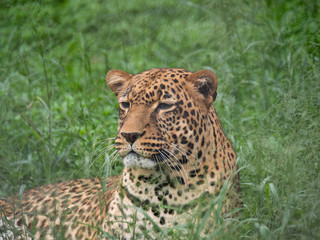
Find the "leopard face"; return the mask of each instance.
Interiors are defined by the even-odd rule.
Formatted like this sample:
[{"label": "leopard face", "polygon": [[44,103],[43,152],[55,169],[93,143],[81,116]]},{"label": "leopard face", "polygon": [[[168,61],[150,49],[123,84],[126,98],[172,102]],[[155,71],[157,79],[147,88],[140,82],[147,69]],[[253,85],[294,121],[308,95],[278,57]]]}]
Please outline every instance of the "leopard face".
[{"label": "leopard face", "polygon": [[133,76],[118,70],[110,71],[107,77],[108,84],[118,97],[119,105],[119,131],[115,142],[118,152],[124,159],[125,167],[153,168],[160,164],[165,165],[172,169],[181,168],[180,165],[187,164],[190,160],[191,156],[198,159],[202,157],[202,151],[204,140],[203,133],[207,130],[206,121],[211,103],[215,100],[217,85],[217,78],[211,71],[201,71],[193,74],[183,69],[153,69]]}]

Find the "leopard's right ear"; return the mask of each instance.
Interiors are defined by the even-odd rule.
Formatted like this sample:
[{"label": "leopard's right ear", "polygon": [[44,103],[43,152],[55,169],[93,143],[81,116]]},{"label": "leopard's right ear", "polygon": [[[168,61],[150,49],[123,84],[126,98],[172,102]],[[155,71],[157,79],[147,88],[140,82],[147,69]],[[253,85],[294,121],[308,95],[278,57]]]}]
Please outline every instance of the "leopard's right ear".
[{"label": "leopard's right ear", "polygon": [[111,89],[116,95],[117,96],[121,95],[121,94],[125,89],[129,81],[128,81],[132,75],[120,70],[110,70],[107,74],[106,79],[107,83]]}]

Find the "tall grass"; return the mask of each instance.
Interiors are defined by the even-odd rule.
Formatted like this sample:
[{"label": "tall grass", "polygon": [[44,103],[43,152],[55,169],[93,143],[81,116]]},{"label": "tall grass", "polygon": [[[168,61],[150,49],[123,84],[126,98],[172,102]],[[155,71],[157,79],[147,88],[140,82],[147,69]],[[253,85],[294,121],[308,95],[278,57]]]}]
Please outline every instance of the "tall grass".
[{"label": "tall grass", "polygon": [[[212,1],[119,1],[115,0],[105,1],[6,1],[0,4],[0,197],[4,197],[23,189],[71,179],[110,175],[103,153],[113,154],[113,149],[106,151],[117,131],[117,101],[105,83],[105,75],[108,70],[116,68],[135,73],[154,67],[181,67],[194,71],[206,68],[216,72],[219,80],[218,95],[215,105],[228,137],[232,140],[239,159],[243,207],[239,217],[232,222],[227,233],[223,229],[217,233],[218,238],[225,239],[249,238],[254,239],[320,239],[320,161],[319,157],[320,145],[320,63],[320,4],[316,1],[257,1],[216,0]],[[165,234],[175,239],[183,236],[188,239],[196,239],[200,221],[187,234],[180,229]],[[122,166],[118,160],[112,165],[111,175],[120,174]]]}]

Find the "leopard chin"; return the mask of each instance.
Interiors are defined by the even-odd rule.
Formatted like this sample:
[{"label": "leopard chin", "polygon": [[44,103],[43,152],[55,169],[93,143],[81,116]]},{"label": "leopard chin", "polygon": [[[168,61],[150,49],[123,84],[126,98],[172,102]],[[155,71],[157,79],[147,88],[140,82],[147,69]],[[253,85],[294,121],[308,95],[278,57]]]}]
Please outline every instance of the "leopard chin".
[{"label": "leopard chin", "polygon": [[126,168],[138,168],[151,169],[156,167],[158,163],[150,159],[141,156],[136,153],[132,152],[126,156],[124,157],[123,162]]}]

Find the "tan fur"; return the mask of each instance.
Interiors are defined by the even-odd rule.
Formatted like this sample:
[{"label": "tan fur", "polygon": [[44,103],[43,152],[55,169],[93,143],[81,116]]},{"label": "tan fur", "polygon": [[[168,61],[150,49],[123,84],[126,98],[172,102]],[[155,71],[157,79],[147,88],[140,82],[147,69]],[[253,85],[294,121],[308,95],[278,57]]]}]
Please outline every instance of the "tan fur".
[{"label": "tan fur", "polygon": [[[130,239],[146,232],[156,239],[157,233],[153,224],[163,227],[170,227],[188,222],[194,213],[200,199],[211,202],[220,191],[222,186],[229,177],[233,178],[236,167],[236,155],[224,133],[217,115],[212,105],[217,93],[217,79],[214,73],[204,70],[194,73],[181,69],[152,69],[136,75],[132,75],[119,70],[111,70],[107,76],[107,82],[117,96],[119,103],[119,131],[115,142],[117,151],[124,159],[125,168],[121,177],[109,178],[106,184],[106,191],[103,191],[102,184],[98,179],[78,180],[41,187],[22,194],[22,201],[12,198],[0,202],[5,215],[2,219],[10,221],[25,235],[27,229],[31,229],[36,239],[51,239],[61,234],[68,239],[85,239],[111,235],[124,239]],[[233,209],[238,200],[238,195],[228,194],[223,212]],[[238,192],[238,180],[234,178],[236,188]],[[2,224],[8,227],[10,223]]]}]

